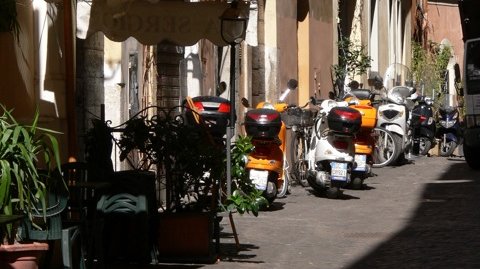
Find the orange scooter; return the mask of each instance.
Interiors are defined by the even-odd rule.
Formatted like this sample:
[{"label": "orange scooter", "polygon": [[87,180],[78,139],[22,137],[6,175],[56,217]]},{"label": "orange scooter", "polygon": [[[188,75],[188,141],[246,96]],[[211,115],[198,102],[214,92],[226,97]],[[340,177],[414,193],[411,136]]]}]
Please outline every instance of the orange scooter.
[{"label": "orange scooter", "polygon": [[366,89],[356,89],[351,91],[351,96],[345,98],[345,101],[349,102],[349,106],[359,111],[362,116],[362,122],[360,130],[356,135],[354,142],[355,142],[355,165],[351,175],[350,187],[354,189],[362,189],[364,180],[371,175],[371,171],[373,163],[373,152],[375,144],[374,136],[371,136],[376,125],[376,118],[377,112],[376,108],[372,106],[372,93]]},{"label": "orange scooter", "polygon": [[[279,99],[279,103],[273,104],[266,102],[262,102],[257,105],[255,109],[250,110],[246,113],[244,125],[246,134],[252,138],[252,142],[254,146],[254,150],[249,154],[246,166],[250,178],[257,188],[262,191],[265,198],[271,203],[277,198],[285,196],[287,192],[289,181],[289,175],[286,171],[288,167],[286,155],[286,124],[282,121],[280,113],[285,111],[288,107],[284,100],[290,91],[296,89],[298,84],[296,80],[291,79],[288,83],[288,88]],[[245,105],[249,101],[243,100]]]}]

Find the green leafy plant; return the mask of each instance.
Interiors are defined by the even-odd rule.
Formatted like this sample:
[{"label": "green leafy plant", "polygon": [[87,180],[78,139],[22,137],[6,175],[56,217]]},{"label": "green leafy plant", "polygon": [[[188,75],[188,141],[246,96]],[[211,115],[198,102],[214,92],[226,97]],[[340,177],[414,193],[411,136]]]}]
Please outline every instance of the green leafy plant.
[{"label": "green leafy plant", "polygon": [[[215,192],[217,180],[221,177],[225,169],[223,148],[213,142],[205,126],[186,122],[184,117],[171,115],[172,110],[149,117],[145,116],[138,116],[127,121],[119,143],[121,152],[120,159],[124,160],[136,150],[141,156],[136,167],[140,169],[149,170],[154,164],[164,174],[166,179],[167,201],[165,211],[169,212],[190,211],[207,211],[213,208],[211,195]],[[138,115],[145,114],[142,110]]]},{"label": "green leafy plant", "polygon": [[232,195],[226,199],[225,206],[228,211],[236,211],[241,214],[247,213],[251,213],[257,217],[260,208],[268,205],[268,201],[262,196],[262,191],[257,190],[249,178],[245,166],[248,159],[247,158],[248,154],[252,152],[254,147],[249,136],[239,136],[234,145],[231,151],[231,157],[232,161],[231,165],[232,183]]},{"label": "green leafy plant", "polygon": [[332,76],[334,88],[337,90],[336,95],[342,95],[343,86],[344,82],[347,77],[352,80],[358,75],[362,75],[366,73],[368,69],[371,65],[372,58],[368,55],[365,49],[365,46],[354,43],[349,38],[343,37],[337,43],[339,53],[338,60],[338,64],[332,65]]},{"label": "green leafy plant", "polygon": [[[39,113],[37,109],[31,125],[24,125],[16,121],[12,114],[12,110],[7,110],[2,104],[0,106],[4,113],[0,117],[0,209],[1,213],[6,215],[21,214],[26,214],[32,221],[32,208],[40,203],[45,210],[46,204],[45,198],[47,186],[47,180],[50,176],[50,172],[55,168],[59,169],[60,165],[59,149],[57,140],[53,135],[54,131],[42,128],[38,126]],[[11,243],[13,239],[10,226],[7,237],[7,241]],[[40,163],[43,163],[45,173],[39,172]]]},{"label": "green leafy plant", "polygon": [[423,87],[423,94],[426,95],[432,96],[434,92],[438,93],[442,93],[442,88],[445,82],[445,71],[452,55],[451,48],[447,46],[441,46],[440,44],[433,42],[429,42],[429,48],[424,48],[421,44],[414,42],[412,45],[412,61],[411,68],[416,85],[420,92]]}]

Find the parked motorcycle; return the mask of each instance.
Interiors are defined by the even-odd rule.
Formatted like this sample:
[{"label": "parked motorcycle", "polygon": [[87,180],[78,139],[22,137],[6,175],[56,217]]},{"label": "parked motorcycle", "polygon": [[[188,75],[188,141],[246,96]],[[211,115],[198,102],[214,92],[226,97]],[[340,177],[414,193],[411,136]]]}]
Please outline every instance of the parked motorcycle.
[{"label": "parked motorcycle", "polygon": [[[246,112],[244,125],[246,134],[251,137],[254,148],[253,152],[248,157],[248,161],[246,167],[250,178],[255,185],[257,189],[262,190],[265,198],[271,203],[278,197],[282,197],[286,195],[289,182],[288,164],[286,156],[286,128],[285,124],[281,119],[281,112],[285,111],[288,106],[284,101],[286,97],[291,91],[297,89],[298,83],[296,80],[292,79],[287,82],[287,89],[280,97],[277,103],[273,104],[266,102],[259,103],[255,109]],[[242,103],[248,107],[249,105],[247,100],[243,98]]]},{"label": "parked motorcycle", "polygon": [[311,103],[320,107],[314,125],[314,134],[311,139],[307,154],[308,164],[307,181],[312,188],[319,193],[326,193],[328,198],[337,198],[340,193],[340,188],[346,187],[350,182],[353,169],[355,169],[355,151],[354,136],[360,129],[362,117],[359,111],[353,108],[348,107],[348,103],[344,101],[340,102],[328,99],[321,101],[319,105],[316,100],[313,97]]},{"label": "parked motorcycle", "polygon": [[354,189],[358,189],[362,188],[365,179],[370,176],[373,163],[373,151],[375,144],[375,140],[373,134],[373,130],[376,125],[376,117],[377,111],[372,105],[373,94],[367,89],[355,89],[350,91],[349,96],[345,99],[350,105],[348,106],[359,111],[362,117],[360,131],[354,136],[355,152],[355,165],[352,171],[350,186]]},{"label": "parked motorcycle", "polygon": [[384,86],[386,90],[386,97],[385,102],[379,105],[378,108],[377,127],[382,127],[393,133],[394,142],[396,149],[396,156],[394,156],[394,162],[400,163],[405,160],[405,154],[408,153],[412,145],[412,133],[409,124],[409,119],[410,113],[414,106],[416,97],[416,89],[412,87],[412,76],[408,68],[401,64],[395,63],[388,67],[385,75]]},{"label": "parked motorcycle", "polygon": [[437,116],[439,125],[437,129],[436,136],[438,140],[439,150],[439,155],[443,157],[447,157],[452,156],[454,152],[458,145],[462,144],[462,135],[461,126],[459,120],[459,113],[458,109],[456,105],[454,105],[455,101],[454,96],[446,94],[444,97],[439,107]]},{"label": "parked motorcycle", "polygon": [[436,126],[433,109],[433,102],[431,97],[420,96],[416,99],[417,103],[413,109],[411,117],[410,124],[412,130],[413,144],[412,150],[413,154],[423,156],[427,155],[430,149],[434,147],[436,144],[435,138]]}]

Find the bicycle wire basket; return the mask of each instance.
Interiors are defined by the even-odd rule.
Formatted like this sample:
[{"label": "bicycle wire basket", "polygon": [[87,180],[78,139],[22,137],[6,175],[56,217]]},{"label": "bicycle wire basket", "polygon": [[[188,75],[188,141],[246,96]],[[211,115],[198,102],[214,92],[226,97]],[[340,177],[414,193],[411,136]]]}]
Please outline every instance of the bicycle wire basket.
[{"label": "bicycle wire basket", "polygon": [[312,126],[314,123],[314,114],[312,110],[308,109],[304,109],[297,107],[292,107],[294,108],[289,108],[284,112],[282,114],[282,119],[287,127],[298,126]]}]

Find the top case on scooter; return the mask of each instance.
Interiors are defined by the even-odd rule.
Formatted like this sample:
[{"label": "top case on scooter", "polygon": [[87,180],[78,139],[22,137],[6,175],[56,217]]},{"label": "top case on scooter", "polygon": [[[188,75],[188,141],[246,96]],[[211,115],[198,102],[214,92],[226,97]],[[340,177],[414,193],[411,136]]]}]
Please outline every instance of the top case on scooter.
[{"label": "top case on scooter", "polygon": [[337,133],[350,135],[354,134],[358,132],[361,126],[362,122],[362,117],[359,111],[355,109],[348,107],[333,107],[330,111],[327,116],[327,120],[329,129]]},{"label": "top case on scooter", "polygon": [[[223,137],[226,133],[226,128],[228,125],[230,118],[230,101],[226,99],[221,97],[211,96],[198,96],[192,98],[193,103],[197,109],[204,120],[211,134],[215,137]],[[189,110],[187,114],[187,119],[190,124],[195,122],[192,112]]]},{"label": "top case on scooter", "polygon": [[278,135],[282,124],[281,119],[280,113],[275,110],[271,109],[254,109],[247,112],[245,118],[245,127],[247,135],[254,138],[271,139],[275,139]]}]

